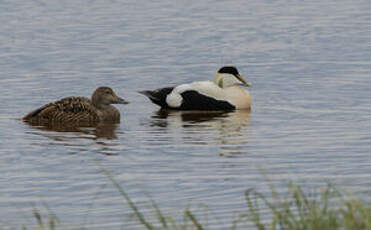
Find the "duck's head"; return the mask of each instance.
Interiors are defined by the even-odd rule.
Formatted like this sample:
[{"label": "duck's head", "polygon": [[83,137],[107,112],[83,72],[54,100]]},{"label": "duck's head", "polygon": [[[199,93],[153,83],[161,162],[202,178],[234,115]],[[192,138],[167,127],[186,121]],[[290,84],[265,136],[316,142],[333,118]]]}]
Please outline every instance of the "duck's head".
[{"label": "duck's head", "polygon": [[95,106],[99,107],[103,107],[107,106],[111,104],[128,104],[129,102],[117,96],[113,90],[111,88],[107,87],[98,87],[94,92],[92,96],[92,102]]},{"label": "duck's head", "polygon": [[250,87],[253,86],[245,80],[239,73],[236,67],[232,66],[225,66],[221,68],[220,68],[215,77],[215,82],[219,87],[223,88],[235,85],[238,85]]}]

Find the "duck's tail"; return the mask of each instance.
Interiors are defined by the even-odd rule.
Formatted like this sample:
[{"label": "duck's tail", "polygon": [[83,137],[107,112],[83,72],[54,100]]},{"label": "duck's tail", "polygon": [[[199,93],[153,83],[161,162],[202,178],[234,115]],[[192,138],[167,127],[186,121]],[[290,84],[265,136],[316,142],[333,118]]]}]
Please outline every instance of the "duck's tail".
[{"label": "duck's tail", "polygon": [[163,88],[151,91],[152,90],[137,91],[140,93],[148,97],[153,103],[158,105],[163,108],[169,108],[168,104],[166,102],[166,98],[168,94],[170,94],[174,87],[166,87],[168,88]]}]

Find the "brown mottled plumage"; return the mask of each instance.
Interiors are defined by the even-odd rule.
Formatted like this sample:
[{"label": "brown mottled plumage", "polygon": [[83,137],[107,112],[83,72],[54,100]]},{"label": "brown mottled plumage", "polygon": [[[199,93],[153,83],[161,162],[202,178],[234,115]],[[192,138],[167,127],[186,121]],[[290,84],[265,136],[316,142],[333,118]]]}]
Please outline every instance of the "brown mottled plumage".
[{"label": "brown mottled plumage", "polygon": [[99,87],[94,92],[91,100],[84,97],[69,97],[53,102],[47,104],[33,111],[24,117],[23,120],[31,123],[38,122],[50,122],[73,123],[94,123],[102,121],[115,122],[120,122],[120,114],[118,110],[110,104],[127,104],[128,102],[116,95],[110,87]]}]

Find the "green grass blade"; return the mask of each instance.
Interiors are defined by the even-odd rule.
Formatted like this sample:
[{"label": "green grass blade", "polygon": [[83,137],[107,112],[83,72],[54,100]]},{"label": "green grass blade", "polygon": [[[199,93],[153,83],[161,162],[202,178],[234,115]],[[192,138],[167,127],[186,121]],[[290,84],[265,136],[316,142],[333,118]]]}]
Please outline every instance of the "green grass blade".
[{"label": "green grass blade", "polygon": [[139,210],[134,203],[123,189],[119,183],[113,178],[109,172],[99,165],[98,165],[106,176],[118,190],[122,196],[126,200],[130,207],[134,212],[137,218],[139,219],[140,223],[144,225],[147,229],[151,230],[155,229],[155,227],[147,221],[143,215]]},{"label": "green grass blade", "polygon": [[186,210],[186,212],[185,213],[188,218],[189,216],[189,218],[196,228],[198,230],[202,230],[204,229],[201,224],[200,224],[196,218],[191,212],[190,210]]}]

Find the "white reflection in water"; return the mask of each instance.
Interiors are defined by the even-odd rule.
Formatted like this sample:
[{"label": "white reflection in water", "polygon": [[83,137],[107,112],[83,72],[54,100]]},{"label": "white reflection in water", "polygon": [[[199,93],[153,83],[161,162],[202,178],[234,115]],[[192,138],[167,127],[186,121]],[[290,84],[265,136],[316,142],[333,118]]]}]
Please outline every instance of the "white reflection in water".
[{"label": "white reflection in water", "polygon": [[227,111],[180,111],[158,110],[148,125],[154,128],[159,128],[161,135],[165,132],[175,132],[173,137],[180,137],[180,138],[184,144],[197,145],[208,145],[213,144],[219,147],[219,154],[231,156],[231,154],[246,153],[246,146],[248,143],[246,136],[250,119],[250,111],[243,110],[231,111],[225,112]]}]

